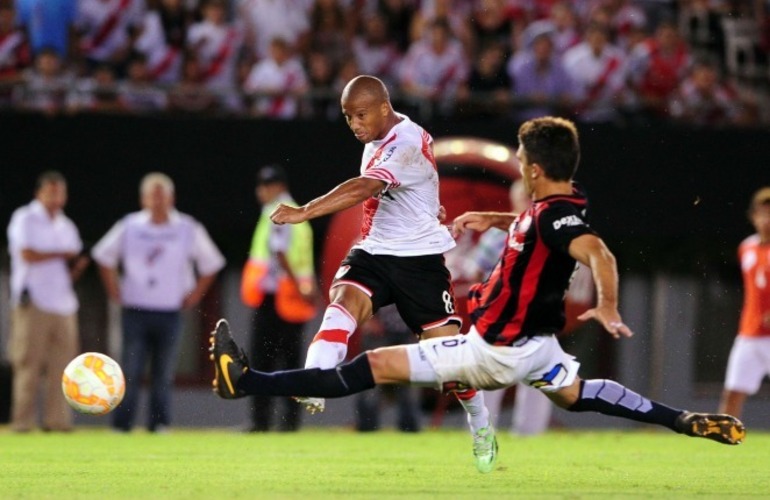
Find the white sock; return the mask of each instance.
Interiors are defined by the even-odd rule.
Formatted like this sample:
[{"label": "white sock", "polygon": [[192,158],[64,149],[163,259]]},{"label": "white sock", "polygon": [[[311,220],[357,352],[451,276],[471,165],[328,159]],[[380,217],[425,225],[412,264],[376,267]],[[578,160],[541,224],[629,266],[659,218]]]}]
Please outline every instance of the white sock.
[{"label": "white sock", "polygon": [[347,353],[347,345],[348,339],[353,333],[357,326],[357,322],[345,308],[338,304],[331,304],[326,309],[322,323],[319,330],[308,349],[306,359],[305,368],[318,368],[327,369],[335,367],[343,361]]},{"label": "white sock", "polygon": [[467,413],[467,420],[472,434],[476,434],[482,428],[490,426],[490,422],[489,413],[484,402],[484,396],[482,391],[473,391],[476,393],[471,397],[461,394],[456,394],[460,403]]}]

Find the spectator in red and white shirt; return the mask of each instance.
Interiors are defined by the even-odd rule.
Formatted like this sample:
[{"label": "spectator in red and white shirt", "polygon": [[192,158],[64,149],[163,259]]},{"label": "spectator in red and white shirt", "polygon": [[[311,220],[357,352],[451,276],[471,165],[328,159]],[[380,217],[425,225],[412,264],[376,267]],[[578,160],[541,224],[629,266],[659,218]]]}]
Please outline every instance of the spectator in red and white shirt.
[{"label": "spectator in red and white shirt", "polygon": [[286,40],[277,38],[272,41],[270,48],[270,56],[255,64],[247,78],[244,87],[244,91],[256,94],[252,110],[256,116],[281,119],[291,119],[297,117],[299,110],[298,96],[306,93],[308,89],[307,76],[303,66],[297,58],[292,57],[291,48]]},{"label": "spectator in red and white shirt", "polygon": [[79,46],[80,54],[85,60],[90,70],[105,63],[111,65],[118,74],[122,74],[134,40],[140,32],[146,11],[145,0],[79,0],[77,13],[76,24],[79,35]]},{"label": "spectator in red and white shirt", "polygon": [[26,69],[23,75],[24,85],[14,90],[13,101],[22,108],[52,114],[62,111],[67,104],[69,88],[73,81],[72,75],[63,68],[62,61],[56,49],[52,48],[44,48],[36,55],[33,67]]},{"label": "spectator in red and white shirt", "polygon": [[12,85],[20,81],[22,77],[22,71],[31,64],[31,52],[24,33],[14,26],[15,12],[11,4],[0,4],[0,107],[10,104],[12,93]]},{"label": "spectator in red and white shirt", "polygon": [[662,22],[656,30],[654,36],[638,44],[631,53],[629,61],[630,80],[644,107],[654,115],[663,116],[668,114],[666,106],[673,93],[688,73],[692,63],[692,59],[689,48],[678,32],[676,25],[670,22]]},{"label": "spectator in red and white shirt", "polygon": [[401,55],[396,44],[390,37],[385,18],[378,14],[372,14],[363,21],[363,32],[352,40],[352,50],[356,61],[362,73],[377,76],[389,86],[397,82],[401,59]]},{"label": "spectator in red and white shirt", "polygon": [[695,125],[706,126],[717,126],[734,124],[738,123],[741,117],[741,106],[737,96],[732,90],[720,80],[719,72],[716,64],[708,60],[702,60],[695,63],[689,76],[681,84],[672,95],[668,103],[672,118]]},{"label": "spectator in red and white shirt", "polygon": [[275,37],[280,37],[287,41],[295,53],[303,53],[310,35],[309,12],[310,4],[304,0],[239,0],[238,10],[240,19],[244,22],[247,46],[253,58],[257,60],[268,56],[271,42]]},{"label": "spectator in red and white shirt", "polygon": [[610,43],[608,28],[599,24],[592,24],[586,30],[585,41],[569,50],[563,56],[564,66],[574,85],[573,90],[577,104],[575,111],[578,120],[586,122],[611,122],[620,118],[618,107],[626,103],[628,98],[626,83],[626,62],[624,52]]},{"label": "spectator in red and white shirt", "polygon": [[192,25],[189,29],[187,39],[187,46],[200,65],[201,72],[200,77],[201,82],[205,87],[213,92],[218,93],[224,106],[231,110],[239,109],[240,103],[236,93],[237,85],[237,72],[243,44],[243,35],[240,28],[226,19],[227,9],[227,4],[225,0],[207,0],[202,9],[203,21]]},{"label": "spectator in red and white shirt", "polygon": [[433,22],[430,27],[430,36],[428,40],[421,40],[412,44],[405,57],[402,65],[400,79],[402,90],[408,95],[419,98],[446,103],[450,102],[455,97],[459,87],[467,79],[468,67],[462,46],[452,35],[450,28],[446,21],[440,19]]},{"label": "spectator in red and white shirt", "polygon": [[148,78],[152,81],[162,84],[169,84],[177,82],[181,77],[184,50],[187,37],[187,31],[192,22],[191,12],[186,9],[182,0],[161,0],[158,8],[149,12],[145,15],[141,34],[135,43],[134,48],[145,56],[147,63]]}]

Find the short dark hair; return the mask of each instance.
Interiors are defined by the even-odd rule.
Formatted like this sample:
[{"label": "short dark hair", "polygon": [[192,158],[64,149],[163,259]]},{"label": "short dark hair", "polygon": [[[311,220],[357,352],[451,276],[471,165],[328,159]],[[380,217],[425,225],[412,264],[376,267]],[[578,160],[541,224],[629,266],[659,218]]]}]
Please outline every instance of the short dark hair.
[{"label": "short dark hair", "polygon": [[521,125],[518,135],[519,143],[523,146],[529,163],[536,163],[540,165],[549,179],[556,181],[570,181],[576,172],[580,156],[580,149],[578,133],[575,124],[569,120],[557,117],[543,117],[530,120]]},{"label": "short dark hair", "polygon": [[54,183],[59,183],[66,184],[66,180],[64,176],[60,172],[53,170],[49,170],[41,173],[38,177],[36,181],[35,187],[35,191],[40,190],[45,184]]}]

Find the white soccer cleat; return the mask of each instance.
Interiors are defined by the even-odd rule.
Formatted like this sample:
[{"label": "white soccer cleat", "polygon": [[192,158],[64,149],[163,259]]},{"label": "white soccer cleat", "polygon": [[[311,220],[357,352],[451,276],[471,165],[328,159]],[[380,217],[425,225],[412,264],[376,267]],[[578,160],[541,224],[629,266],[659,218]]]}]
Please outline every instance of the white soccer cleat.
[{"label": "white soccer cleat", "polygon": [[497,459],[498,446],[494,429],[491,425],[481,429],[473,435],[473,452],[477,469],[482,473],[489,473],[494,469]]},{"label": "white soccer cleat", "polygon": [[317,413],[323,412],[325,408],[325,398],[309,397],[295,397],[294,399],[299,403],[305,406],[305,408],[311,415]]}]

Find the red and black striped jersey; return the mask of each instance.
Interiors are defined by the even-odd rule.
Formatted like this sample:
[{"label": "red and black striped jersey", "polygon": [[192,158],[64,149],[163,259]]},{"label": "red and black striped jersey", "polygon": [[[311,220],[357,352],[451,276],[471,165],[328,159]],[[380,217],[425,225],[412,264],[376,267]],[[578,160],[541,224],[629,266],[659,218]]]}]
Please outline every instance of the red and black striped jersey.
[{"label": "red and black striped jersey", "polygon": [[511,224],[506,245],[496,266],[486,281],[471,288],[469,302],[472,323],[480,334],[488,343],[496,345],[511,345],[519,337],[559,333],[565,325],[564,298],[577,263],[567,252],[572,239],[585,234],[594,234],[585,217],[587,199],[576,191],[571,195],[554,195],[536,201]]}]

